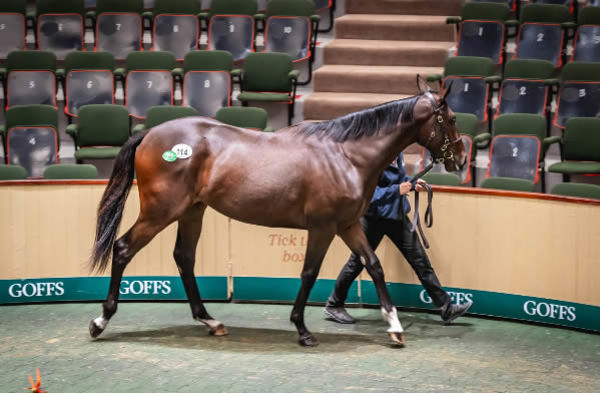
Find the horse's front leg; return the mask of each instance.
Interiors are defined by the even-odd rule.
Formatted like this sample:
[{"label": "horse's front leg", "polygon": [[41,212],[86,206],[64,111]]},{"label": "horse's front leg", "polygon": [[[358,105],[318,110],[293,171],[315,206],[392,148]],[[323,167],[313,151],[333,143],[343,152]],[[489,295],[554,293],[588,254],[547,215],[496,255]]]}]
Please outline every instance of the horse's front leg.
[{"label": "horse's front leg", "polygon": [[299,344],[303,346],[314,346],[318,345],[317,339],[309,332],[304,323],[304,310],[309,295],[318,275],[322,262],[332,240],[335,235],[335,229],[332,225],[327,227],[309,228],[306,254],[303,269],[301,275],[301,286],[291,314],[291,320],[296,326],[299,336]]},{"label": "horse's front leg", "polygon": [[392,341],[402,346],[406,345],[405,344],[403,329],[397,315],[397,311],[392,302],[385,281],[383,269],[377,257],[369,244],[361,225],[357,222],[338,234],[353,252],[359,255],[374,283],[379,297],[383,319],[390,324],[388,332]]}]

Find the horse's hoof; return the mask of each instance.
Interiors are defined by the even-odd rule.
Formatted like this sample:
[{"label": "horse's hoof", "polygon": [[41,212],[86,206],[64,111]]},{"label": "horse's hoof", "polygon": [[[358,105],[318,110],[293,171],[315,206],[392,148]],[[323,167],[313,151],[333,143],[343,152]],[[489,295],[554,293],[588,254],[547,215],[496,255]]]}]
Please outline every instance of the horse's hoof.
[{"label": "horse's hoof", "polygon": [[313,347],[319,345],[319,343],[317,339],[313,336],[310,334],[306,334],[308,335],[302,336],[299,339],[299,344],[302,346],[309,347]]},{"label": "horse's hoof", "polygon": [[228,330],[222,323],[215,328],[212,328],[209,330],[209,334],[213,336],[224,336],[229,334]]},{"label": "horse's hoof", "polygon": [[393,344],[398,346],[402,348],[406,346],[405,338],[403,333],[389,332],[390,338],[391,339]]},{"label": "horse's hoof", "polygon": [[104,329],[99,328],[95,323],[94,320],[91,320],[89,326],[89,331],[92,338],[96,338],[102,333]]}]

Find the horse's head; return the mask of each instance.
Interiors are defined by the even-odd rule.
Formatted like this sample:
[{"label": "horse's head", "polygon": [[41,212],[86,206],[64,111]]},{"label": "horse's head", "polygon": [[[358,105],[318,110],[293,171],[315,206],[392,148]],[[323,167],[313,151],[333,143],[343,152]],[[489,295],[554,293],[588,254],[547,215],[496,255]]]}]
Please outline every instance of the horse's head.
[{"label": "horse's head", "polygon": [[420,126],[418,130],[417,142],[428,149],[431,153],[434,160],[437,162],[443,163],[447,171],[457,171],[463,168],[466,163],[467,155],[456,124],[456,117],[453,111],[449,107],[446,101],[446,98],[451,90],[452,84],[446,89],[439,94],[432,90],[425,81],[417,74],[417,84],[422,98],[416,103],[414,115]]}]

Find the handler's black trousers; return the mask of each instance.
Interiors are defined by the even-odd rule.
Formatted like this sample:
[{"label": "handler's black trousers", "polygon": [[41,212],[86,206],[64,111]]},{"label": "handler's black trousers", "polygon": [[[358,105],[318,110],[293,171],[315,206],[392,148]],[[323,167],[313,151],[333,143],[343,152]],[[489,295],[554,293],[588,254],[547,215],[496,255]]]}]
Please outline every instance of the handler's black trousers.
[{"label": "handler's black trousers", "polygon": [[[384,235],[387,235],[390,239],[402,253],[417,275],[423,286],[435,304],[438,308],[451,302],[449,294],[443,290],[416,232],[410,232],[411,223],[406,214],[403,219],[399,221],[387,219],[382,219],[365,216],[360,220],[371,248],[375,250],[380,243]],[[337,278],[334,290],[329,298],[327,305],[340,307],[344,305],[350,287],[352,283],[364,268],[359,256],[353,253]]]}]

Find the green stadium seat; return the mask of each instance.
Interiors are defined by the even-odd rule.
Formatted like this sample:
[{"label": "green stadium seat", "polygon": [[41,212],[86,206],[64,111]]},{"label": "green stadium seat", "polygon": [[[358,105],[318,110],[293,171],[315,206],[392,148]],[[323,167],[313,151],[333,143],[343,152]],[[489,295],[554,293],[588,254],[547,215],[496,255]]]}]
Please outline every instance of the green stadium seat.
[{"label": "green stadium seat", "polygon": [[133,130],[133,134],[139,132],[145,129],[149,129],[168,121],[185,117],[198,116],[197,112],[194,108],[177,106],[156,106],[150,108],[147,113],[147,117],[144,124],[137,124]]},{"label": "green stadium seat", "polygon": [[36,104],[51,105],[56,108],[56,57],[54,53],[46,51],[16,51],[10,53],[7,58],[5,66],[6,68],[1,71],[6,104],[7,108],[14,105],[29,105]]},{"label": "green stadium seat", "polygon": [[3,0],[0,4],[0,25],[4,26],[0,31],[0,58],[5,59],[10,52],[22,50],[26,49],[26,31],[27,27],[26,12],[27,0]]},{"label": "green stadium seat", "polygon": [[43,175],[44,179],[96,179],[98,176],[98,172],[95,166],[90,164],[58,164],[48,166],[44,171]]},{"label": "green stadium seat", "polygon": [[557,106],[554,119],[554,123],[557,127],[564,128],[568,120],[573,117],[596,117],[600,116],[600,63],[576,62],[570,62],[562,69],[560,89],[556,100]]},{"label": "green stadium seat", "polygon": [[238,127],[258,130],[263,131],[272,131],[271,127],[267,127],[268,114],[263,108],[249,107],[229,107],[227,108],[222,108],[217,112],[216,119],[220,122]]},{"label": "green stadium seat", "polygon": [[465,3],[461,11],[461,17],[448,17],[447,23],[457,23],[458,37],[456,56],[474,56],[490,58],[496,64],[501,64],[505,56],[505,21],[509,19],[510,15],[510,10],[507,4],[499,3],[472,2]]},{"label": "green stadium seat", "polygon": [[109,52],[118,60],[124,60],[130,52],[138,51],[142,50],[143,44],[143,22],[142,15],[144,11],[144,4],[143,0],[98,0],[95,11],[87,12],[94,19],[95,33],[95,50]]},{"label": "green stadium seat", "polygon": [[131,116],[140,119],[145,119],[147,110],[152,106],[165,105],[173,105],[174,99],[174,82],[172,71],[175,67],[175,58],[171,53],[154,51],[155,52],[133,52],[128,55],[126,61],[125,69],[118,69],[115,73],[125,81],[125,105]]},{"label": "green stadium seat", "polygon": [[292,60],[289,55],[282,53],[251,53],[246,59],[241,76],[241,83],[242,93],[239,94],[238,99],[246,106],[250,101],[269,102],[284,102],[288,104],[288,125],[291,125],[294,114],[295,97],[299,72],[293,69]]},{"label": "green stadium seat", "polygon": [[92,104],[114,104],[114,74],[115,62],[113,56],[107,52],[70,52],[65,59],[65,76],[64,81],[65,101],[65,113],[70,116],[76,117],[81,106]]},{"label": "green stadium seat", "polygon": [[466,113],[455,112],[457,125],[460,134],[464,135],[468,135],[473,139],[477,134],[479,122],[476,116],[472,114]]},{"label": "green stadium seat", "polygon": [[0,180],[4,181],[5,180],[21,180],[27,178],[27,173],[26,169],[19,165],[6,165],[2,164],[4,165],[0,165]]},{"label": "green stadium seat", "polygon": [[320,16],[315,14],[314,4],[312,0],[297,0],[293,1],[285,0],[272,0],[267,4],[264,39],[266,52],[278,52],[287,53],[291,57],[293,62],[300,62],[308,59],[308,76],[307,80],[298,82],[301,86],[310,83],[312,76],[312,68],[314,61]]},{"label": "green stadium seat", "polygon": [[600,174],[600,119],[596,118],[571,118],[566,125],[561,146],[562,161],[551,165],[548,169],[550,172],[563,174],[564,181],[568,182],[569,176],[576,174]]},{"label": "green stadium seat", "polygon": [[596,199],[600,199],[600,185],[577,183],[559,183],[552,187],[551,194],[584,198]]},{"label": "green stadium seat", "polygon": [[35,36],[36,37],[37,49],[50,51],[54,53],[58,60],[63,60],[68,52],[83,50],[84,46],[85,20],[84,22],[85,9],[84,0],[37,0],[35,5],[37,18],[37,30]]},{"label": "green stadium seat", "polygon": [[552,144],[559,141],[561,137],[546,137],[546,120],[541,116],[535,114],[523,113],[509,113],[507,114],[499,115],[494,122],[493,134],[485,133],[480,134],[475,137],[475,142],[480,143],[489,140],[498,135],[531,135],[537,137],[544,147],[543,152]]},{"label": "green stadium seat", "polygon": [[215,117],[218,109],[231,105],[233,56],[228,51],[195,51],[187,53],[184,60],[183,70],[177,68],[176,72],[182,81],[182,94],[183,100],[182,105],[191,107],[197,110],[200,116]]},{"label": "green stadium seat", "polygon": [[555,67],[560,67],[564,61],[565,53],[565,28],[570,27],[575,27],[568,7],[557,4],[527,4],[521,9],[520,24],[514,58],[517,59],[537,59],[551,61]]},{"label": "green stadium seat", "polygon": [[480,188],[494,189],[515,191],[530,192],[534,192],[535,185],[532,181],[525,179],[514,178],[494,177],[483,179]]},{"label": "green stadium seat", "polygon": [[231,53],[235,61],[239,61],[243,60],[254,51],[254,45],[256,26],[255,27],[258,8],[256,0],[212,0],[209,12],[201,13],[199,17],[207,22],[208,26],[208,38],[207,49],[212,50],[225,50]]},{"label": "green stadium seat", "polygon": [[[579,0],[530,0],[531,3],[547,4],[556,5],[561,5],[566,6],[571,14],[575,13],[577,11]],[[587,0],[585,0],[580,2],[584,3],[582,2],[587,1],[589,0]]]},{"label": "green stadium seat", "polygon": [[87,159],[110,159],[116,157],[120,150],[120,148],[127,140],[129,136],[129,115],[127,111],[123,106],[115,105],[88,105],[81,107],[79,113],[79,119],[78,124],[72,124],[67,127],[66,132],[73,138],[76,149],[75,157],[78,164]]},{"label": "green stadium seat", "polygon": [[438,81],[447,87],[451,82],[453,87],[447,99],[449,105],[454,112],[469,113],[476,115],[480,123],[488,121],[490,94],[490,84],[500,81],[500,78],[494,75],[495,67],[491,59],[482,57],[457,56],[450,58],[446,61],[443,75],[435,74],[427,76],[428,81]]},{"label": "green stadium seat", "polygon": [[58,114],[54,107],[47,105],[19,105],[7,109],[4,128],[0,128],[0,132],[3,136],[5,155],[7,163],[20,165],[26,169],[28,177],[41,177],[45,167],[58,162],[59,141],[58,124]]},{"label": "green stadium seat", "polygon": [[[540,150],[538,151],[535,143],[528,143],[523,139],[517,148],[518,154],[527,154],[532,160],[534,155],[538,155],[538,170],[541,183],[542,191],[545,192],[545,172],[544,165],[545,155],[550,145],[559,142],[561,138],[556,136],[550,137],[546,137],[547,121],[539,115],[526,113],[509,113],[500,115],[494,120],[494,130],[493,134],[485,133],[479,135],[474,139],[478,143],[485,141],[489,141],[499,136],[532,136],[538,138]],[[522,167],[525,163],[521,162],[517,165]]]},{"label": "green stadium seat", "polygon": [[469,148],[470,149],[471,159],[469,164],[470,178],[472,180],[472,184],[476,184],[477,173],[476,164],[475,166],[477,151],[477,146],[474,142],[475,138],[478,134],[479,126],[479,121],[476,115],[465,113],[455,112],[457,126],[458,130],[461,135],[469,137],[471,141]]},{"label": "green stadium seat", "polygon": [[552,86],[558,84],[558,80],[552,78],[555,72],[554,65],[550,62],[545,60],[525,59],[518,59],[508,61],[505,67],[503,80],[500,88],[496,116],[506,113],[531,113],[546,117],[550,111],[550,104],[552,100]]},{"label": "green stadium seat", "polygon": [[153,50],[170,52],[179,60],[183,60],[187,52],[198,49],[201,28],[198,16],[202,11],[200,2],[196,0],[156,0],[153,10],[153,27],[152,34]]},{"label": "green stadium seat", "polygon": [[327,12],[328,24],[326,28],[320,28],[318,32],[325,32],[325,33],[329,32],[333,29],[334,23],[334,16],[337,4],[336,0],[314,0],[315,8],[315,12]]},{"label": "green stadium seat", "polygon": [[571,57],[571,61],[595,62],[600,62],[600,43],[597,38],[600,34],[600,7],[593,6],[591,7],[585,7],[580,10],[578,20],[579,27],[578,28],[574,38],[573,45],[574,49]]},{"label": "green stadium seat", "polygon": [[423,176],[424,180],[433,185],[452,186],[461,186],[461,181],[460,177],[455,174],[451,173],[428,173]]},{"label": "green stadium seat", "polygon": [[503,3],[509,6],[509,9],[511,13],[513,13],[517,12],[520,4],[520,0],[473,0],[474,2],[495,3]]}]

